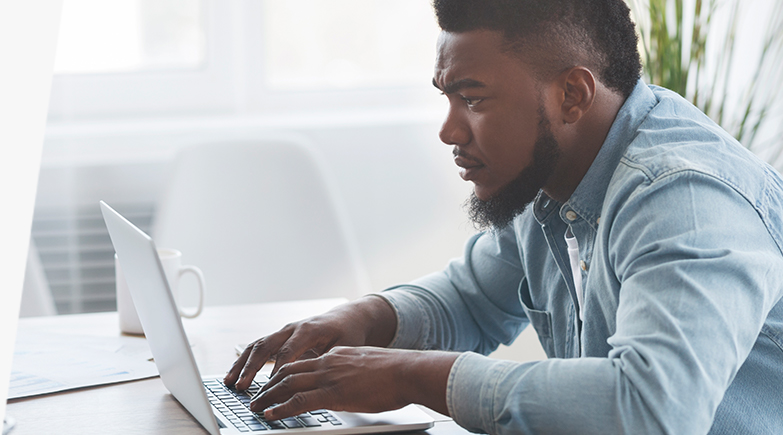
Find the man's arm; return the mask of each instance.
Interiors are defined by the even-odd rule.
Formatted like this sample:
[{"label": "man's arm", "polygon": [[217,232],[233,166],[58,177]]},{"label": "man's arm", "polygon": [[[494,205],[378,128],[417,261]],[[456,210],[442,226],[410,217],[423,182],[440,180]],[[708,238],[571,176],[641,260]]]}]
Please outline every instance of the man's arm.
[{"label": "man's arm", "polygon": [[[708,433],[719,403],[759,337],[759,332],[773,305],[780,300],[783,265],[779,251],[755,208],[733,188],[711,176],[683,171],[632,190],[619,212],[604,214],[601,225],[609,243],[600,248],[607,256],[620,287],[616,309],[607,308],[603,315],[616,320],[616,329],[608,340],[611,349],[605,357],[548,360],[523,364],[493,360],[470,353],[462,355],[452,367],[447,399],[451,417],[464,428],[496,434],[517,433]],[[747,409],[761,416],[765,410]],[[597,292],[612,290],[592,288]]]},{"label": "man's arm", "polygon": [[270,358],[276,360],[273,372],[277,372],[282,365],[292,362],[304,356],[310,358],[324,354],[336,346],[387,346],[391,341],[396,331],[396,317],[391,307],[384,299],[371,295],[339,306],[324,314],[287,325],[279,331],[249,344],[225,376],[224,381],[228,386],[235,386],[242,390],[247,389],[255,375]]},{"label": "man's arm", "polygon": [[447,415],[446,388],[451,367],[459,354],[447,352],[403,350],[368,347],[336,347],[318,358],[297,361],[283,365],[264,387],[251,404],[251,409],[256,412],[263,412],[266,419],[281,419],[316,409],[324,409],[359,412],[377,412],[397,409],[412,403],[421,404]]},{"label": "man's arm", "polygon": [[[446,272],[430,275],[409,286],[342,306],[322,316],[289,325],[282,330],[248,346],[226,377],[226,384],[246,388],[255,374],[270,357],[276,356],[275,376],[251,407],[259,412],[272,403],[284,404],[268,412],[275,418],[322,407],[360,411],[379,411],[401,407],[409,403],[418,403],[447,414],[446,387],[452,364],[459,357],[457,353],[390,350],[365,347],[349,348],[335,346],[387,346],[394,336],[393,346],[415,349],[447,349],[492,351],[501,342],[510,342],[523,327],[525,319],[515,295],[522,277],[513,229],[509,228],[499,237],[487,235],[475,236],[467,245],[465,259],[453,261]],[[420,321],[427,322],[426,332],[418,327]],[[407,305],[412,302],[418,308],[411,310]]]},{"label": "man's arm", "polygon": [[338,307],[323,315],[288,325],[276,333],[258,340],[247,347],[224,379],[227,385],[245,390],[257,372],[271,356],[275,356],[274,375],[251,404],[251,409],[257,412],[264,412],[267,419],[280,419],[315,409],[347,410],[361,412],[376,412],[399,408],[410,403],[419,403],[446,414],[446,384],[451,367],[458,353],[393,350],[379,348],[390,343],[396,329],[396,318],[393,309],[382,297],[369,296]]},{"label": "man's arm", "polygon": [[525,275],[520,258],[514,227],[510,226],[496,233],[484,233],[475,235],[467,242],[463,257],[452,261],[444,271],[431,274],[416,280],[410,284],[391,288],[380,294],[394,306],[398,316],[397,335],[389,347],[417,349],[441,349],[455,351],[471,351],[487,355],[496,349],[500,343],[510,344],[529,323],[520,304],[518,288],[524,283]]}]

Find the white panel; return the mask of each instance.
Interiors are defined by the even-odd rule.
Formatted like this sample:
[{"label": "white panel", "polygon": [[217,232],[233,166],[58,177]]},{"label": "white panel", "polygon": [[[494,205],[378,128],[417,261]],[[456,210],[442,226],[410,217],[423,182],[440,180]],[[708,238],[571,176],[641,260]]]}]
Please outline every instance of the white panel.
[{"label": "white panel", "polygon": [[4,60],[0,72],[0,181],[0,199],[4,212],[0,214],[0,323],[0,420],[4,421],[13,347],[19,310],[36,184],[42,146],[43,135],[61,5],[61,0],[44,1],[0,1],[0,59]]}]

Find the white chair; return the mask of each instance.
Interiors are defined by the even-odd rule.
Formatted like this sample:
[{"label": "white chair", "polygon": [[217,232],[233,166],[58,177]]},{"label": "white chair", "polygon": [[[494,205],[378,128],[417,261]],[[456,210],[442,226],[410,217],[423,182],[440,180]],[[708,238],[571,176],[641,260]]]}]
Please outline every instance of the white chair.
[{"label": "white chair", "polygon": [[55,305],[40,259],[35,243],[31,238],[28,252],[28,256],[23,287],[20,311],[20,317],[52,316],[57,314]]},{"label": "white chair", "polygon": [[[177,157],[168,187],[159,203],[152,232],[158,246],[177,249],[183,252],[183,262],[202,268],[206,283],[205,306],[332,297],[355,298],[369,291],[368,279],[360,260],[356,245],[331,182],[316,151],[308,145],[291,140],[262,141],[205,144],[185,148]],[[187,294],[187,278],[181,284],[181,292]]]}]

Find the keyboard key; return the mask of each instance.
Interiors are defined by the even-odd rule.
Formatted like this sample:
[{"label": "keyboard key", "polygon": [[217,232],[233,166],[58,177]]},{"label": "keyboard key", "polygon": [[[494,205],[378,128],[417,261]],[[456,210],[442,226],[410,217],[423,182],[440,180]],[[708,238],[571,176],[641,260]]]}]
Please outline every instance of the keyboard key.
[{"label": "keyboard key", "polygon": [[268,430],[266,426],[259,422],[254,422],[256,423],[248,423],[247,426],[253,431],[263,431]]},{"label": "keyboard key", "polygon": [[343,424],[337,420],[337,418],[330,414],[327,414],[326,417],[329,422],[333,425],[337,426]]},{"label": "keyboard key", "polygon": [[273,420],[269,421],[266,421],[266,424],[272,429],[285,429],[286,427],[281,421],[277,420]]},{"label": "keyboard key", "polygon": [[307,427],[317,427],[322,425],[314,418],[310,416],[298,416],[298,419]]},{"label": "keyboard key", "polygon": [[291,428],[299,428],[304,426],[299,422],[299,421],[294,418],[289,418],[281,420],[286,427]]}]

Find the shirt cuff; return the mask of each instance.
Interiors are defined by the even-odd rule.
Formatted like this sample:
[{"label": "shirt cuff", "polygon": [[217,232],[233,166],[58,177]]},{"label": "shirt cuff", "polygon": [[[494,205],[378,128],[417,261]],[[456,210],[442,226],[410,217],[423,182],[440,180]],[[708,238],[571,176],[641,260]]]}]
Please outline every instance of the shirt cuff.
[{"label": "shirt cuff", "polygon": [[459,356],[451,368],[447,385],[446,398],[448,411],[455,422],[466,429],[474,432],[497,433],[495,425],[496,405],[505,402],[497,400],[498,390],[502,381],[510,371],[520,364],[514,362],[493,359],[471,352],[466,352]]},{"label": "shirt cuff", "polygon": [[428,336],[431,325],[430,319],[420,302],[406,291],[398,287],[392,287],[377,295],[385,299],[392,307],[395,313],[397,320],[397,329],[394,338],[388,347],[392,348],[415,349],[426,349],[425,338]]}]

